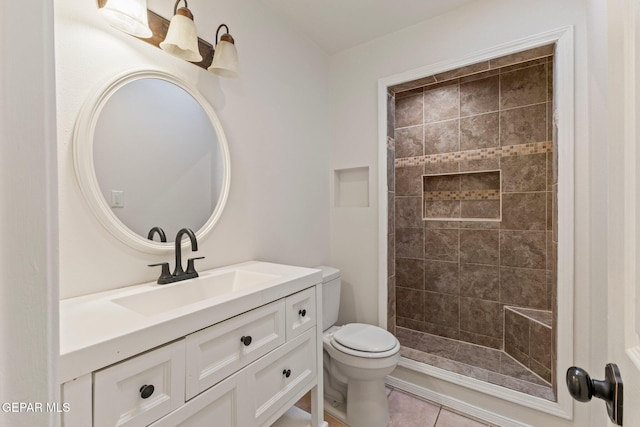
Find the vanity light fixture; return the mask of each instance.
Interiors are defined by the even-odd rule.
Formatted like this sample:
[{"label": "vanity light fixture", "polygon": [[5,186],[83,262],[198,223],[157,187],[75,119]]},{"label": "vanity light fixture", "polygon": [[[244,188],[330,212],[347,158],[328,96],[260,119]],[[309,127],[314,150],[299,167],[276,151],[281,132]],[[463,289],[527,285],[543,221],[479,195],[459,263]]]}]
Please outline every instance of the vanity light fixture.
[{"label": "vanity light fixture", "polygon": [[148,38],[152,37],[152,31],[149,27],[146,0],[108,0],[104,6],[100,10],[105,19],[114,27],[134,36],[142,38]]},{"label": "vanity light fixture", "polygon": [[192,14],[188,7],[187,1],[184,0],[185,7],[178,9],[178,5],[181,0],[177,0],[174,7],[174,15],[170,22],[166,37],[162,43],[160,43],[160,48],[182,59],[192,62],[200,62],[203,60],[198,48],[198,38],[197,31]]},{"label": "vanity light fixture", "polygon": [[[236,78],[239,76],[239,70],[237,52],[233,38],[229,33],[229,29],[227,25],[221,23],[216,32],[216,46],[214,50],[213,61],[207,70],[223,77]],[[218,39],[219,32],[223,26],[227,32]]]}]

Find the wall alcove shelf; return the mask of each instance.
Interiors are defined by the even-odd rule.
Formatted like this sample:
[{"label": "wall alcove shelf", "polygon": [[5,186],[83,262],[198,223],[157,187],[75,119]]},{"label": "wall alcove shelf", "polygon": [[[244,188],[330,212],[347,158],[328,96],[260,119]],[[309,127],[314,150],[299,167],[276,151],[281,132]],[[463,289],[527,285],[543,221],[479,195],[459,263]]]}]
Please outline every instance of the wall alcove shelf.
[{"label": "wall alcove shelf", "polygon": [[[168,29],[170,21],[157,14],[150,10],[147,10],[148,16],[149,26],[153,34],[149,39],[139,38],[139,39],[159,48],[160,43],[165,39]],[[198,38],[198,43],[199,51],[203,59],[202,61],[194,64],[206,70],[212,62],[213,56],[213,46],[205,40]],[[108,0],[97,0],[99,8],[103,8]]]}]

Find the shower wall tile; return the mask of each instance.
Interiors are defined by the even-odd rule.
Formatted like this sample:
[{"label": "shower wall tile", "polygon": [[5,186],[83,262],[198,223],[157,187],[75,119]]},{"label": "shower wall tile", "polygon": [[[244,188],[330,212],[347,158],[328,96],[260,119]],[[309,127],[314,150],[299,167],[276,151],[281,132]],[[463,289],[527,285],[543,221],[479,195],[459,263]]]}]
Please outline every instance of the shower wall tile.
[{"label": "shower wall tile", "polygon": [[503,304],[540,309],[546,309],[547,305],[547,277],[546,270],[525,269],[517,268],[502,268],[500,272],[500,300]]},{"label": "shower wall tile", "polygon": [[459,117],[459,86],[456,84],[424,89],[424,124],[451,119]]},{"label": "shower wall tile", "polygon": [[498,301],[500,297],[500,272],[499,267],[483,265],[460,263],[460,295],[478,299]]},{"label": "shower wall tile", "polygon": [[453,152],[459,151],[460,144],[459,129],[459,119],[454,119],[450,120],[426,124],[424,127],[424,146],[425,154],[435,154]]},{"label": "shower wall tile", "polygon": [[[504,305],[538,309],[552,309],[555,323],[557,228],[557,144],[552,143],[555,130],[552,120],[552,46],[546,46],[426,78],[421,81],[404,83],[395,87],[394,146],[393,202],[395,244],[392,266],[396,290],[396,331],[413,330],[496,349],[511,348],[518,360],[511,370],[534,386],[543,385],[555,375],[546,362],[555,358],[555,338],[542,337],[535,357],[529,337],[531,327],[526,326],[526,348],[514,349],[513,337],[519,333],[517,324],[504,321],[512,316]],[[435,348],[434,360],[445,361],[451,356],[452,345],[443,337],[439,342],[420,342],[415,345]],[[458,173],[497,171],[501,174],[464,176]],[[493,218],[497,221],[455,221],[455,218]],[[509,382],[501,376],[509,363],[501,363],[498,382]],[[495,189],[500,191],[500,199],[487,199]],[[484,363],[469,355],[465,363]],[[519,362],[536,372],[525,371]],[[455,351],[464,359],[464,352]]]},{"label": "shower wall tile", "polygon": [[424,232],[425,243],[424,248],[424,258],[428,259],[444,261],[450,261],[457,262],[459,257],[459,247],[458,243],[459,235],[459,230],[455,229],[446,230],[438,229],[425,229]]},{"label": "shower wall tile", "polygon": [[460,230],[460,261],[464,263],[468,263],[492,265],[498,265],[499,261],[499,234],[497,230]]},{"label": "shower wall tile", "polygon": [[395,219],[397,228],[423,228],[422,219],[422,197],[398,196],[395,200]]},{"label": "shower wall tile", "polygon": [[422,124],[423,120],[423,100],[422,91],[419,94],[403,98],[396,99],[395,114],[395,125],[396,129],[402,127],[418,125]]},{"label": "shower wall tile", "polygon": [[421,166],[415,166],[413,167],[395,168],[395,188],[396,196],[421,196],[422,192],[422,177],[424,168]]},{"label": "shower wall tile", "polygon": [[501,228],[508,230],[545,230],[547,225],[547,214],[546,210],[547,200],[547,193],[542,192],[536,193],[507,193],[503,194],[502,207],[502,217]]},{"label": "shower wall tile", "polygon": [[472,81],[467,83],[460,84],[460,113],[462,117],[472,115],[480,114],[497,111],[499,107],[500,84],[498,75],[484,79]]},{"label": "shower wall tile", "polygon": [[505,330],[504,334],[505,342],[505,351],[517,360],[526,366],[529,364],[529,356],[528,358],[530,341],[529,336],[529,322],[525,317],[517,314],[512,311],[507,309],[505,312]]},{"label": "shower wall tile", "polygon": [[395,150],[394,148],[395,144],[393,139],[388,139],[387,148],[387,187],[388,191],[395,191],[395,153],[394,155]]},{"label": "shower wall tile", "polygon": [[500,257],[501,265],[507,267],[514,267],[544,269],[546,268],[546,232],[528,231],[510,231],[504,230],[500,232]]},{"label": "shower wall tile", "polygon": [[499,112],[490,113],[461,118],[460,121],[460,150],[470,150],[480,148],[494,147],[499,146]]},{"label": "shower wall tile", "polygon": [[500,145],[505,146],[547,141],[547,118],[546,103],[533,105],[523,107],[500,111]]},{"label": "shower wall tile", "polygon": [[428,291],[454,295],[458,295],[460,291],[459,286],[459,264],[456,262],[450,262],[430,260],[424,260],[424,288]]},{"label": "shower wall tile", "polygon": [[387,217],[388,221],[387,222],[387,226],[388,234],[394,234],[395,232],[396,221],[395,220],[395,212],[396,210],[394,205],[396,198],[394,192],[389,191],[388,193],[387,201],[388,213]]},{"label": "shower wall tile", "polygon": [[531,322],[530,341],[530,354],[532,359],[540,364],[544,367],[551,367],[551,341],[552,337],[551,332],[551,328],[547,327],[536,322]]},{"label": "shower wall tile", "polygon": [[462,331],[466,331],[477,334],[480,334],[500,339],[503,335],[503,320],[502,305],[497,302],[465,297],[460,297],[460,327]]},{"label": "shower wall tile", "polygon": [[508,72],[501,72],[500,79],[500,108],[511,108],[543,102],[547,102],[547,87],[546,62],[541,64]]},{"label": "shower wall tile", "polygon": [[395,245],[395,239],[396,235],[395,234],[388,234],[387,239],[388,244],[388,248],[387,267],[389,276],[393,276],[395,273],[395,263],[394,261],[396,256]]},{"label": "shower wall tile", "polygon": [[423,258],[424,256],[423,250],[424,246],[424,230],[415,228],[396,228],[395,251],[396,257],[407,258]]},{"label": "shower wall tile", "polygon": [[424,291],[399,287],[396,287],[396,316],[419,321],[424,321],[424,309],[423,305],[424,297]]},{"label": "shower wall tile", "polygon": [[387,304],[387,330],[395,335],[396,331],[396,283],[395,276],[393,276],[388,278],[387,285],[388,289],[387,291],[388,295]]},{"label": "shower wall tile", "polygon": [[420,156],[424,154],[423,141],[423,126],[416,126],[398,129],[395,133],[395,158]]},{"label": "shower wall tile", "polygon": [[387,96],[387,136],[394,139],[395,127],[395,98],[394,94],[390,91],[388,91]]},{"label": "shower wall tile", "polygon": [[423,336],[417,346],[412,348],[421,351],[449,359],[454,359],[455,355],[457,354],[460,343],[457,341],[450,339],[428,334]]},{"label": "shower wall tile", "polygon": [[405,288],[410,288],[424,290],[424,262],[422,259],[402,258],[395,259],[396,281],[397,286]]},{"label": "shower wall tile", "polygon": [[456,295],[451,295],[425,291],[424,304],[424,320],[429,323],[440,325],[456,329],[460,327],[459,317],[460,311],[459,297]]},{"label": "shower wall tile", "polygon": [[535,155],[504,157],[500,159],[502,175],[502,192],[520,192],[545,191],[546,187],[546,154],[533,154]]}]

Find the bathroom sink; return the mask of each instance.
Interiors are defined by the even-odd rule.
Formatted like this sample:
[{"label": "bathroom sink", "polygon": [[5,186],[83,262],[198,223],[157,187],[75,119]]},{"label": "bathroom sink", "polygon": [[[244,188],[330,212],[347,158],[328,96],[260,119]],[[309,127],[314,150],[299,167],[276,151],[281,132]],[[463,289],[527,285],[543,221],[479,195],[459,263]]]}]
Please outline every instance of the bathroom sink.
[{"label": "bathroom sink", "polygon": [[278,275],[238,269],[221,273],[205,273],[199,277],[168,285],[157,285],[146,291],[113,299],[112,302],[142,315],[151,316],[214,298],[225,296],[230,296],[240,291],[261,286],[280,278]]}]

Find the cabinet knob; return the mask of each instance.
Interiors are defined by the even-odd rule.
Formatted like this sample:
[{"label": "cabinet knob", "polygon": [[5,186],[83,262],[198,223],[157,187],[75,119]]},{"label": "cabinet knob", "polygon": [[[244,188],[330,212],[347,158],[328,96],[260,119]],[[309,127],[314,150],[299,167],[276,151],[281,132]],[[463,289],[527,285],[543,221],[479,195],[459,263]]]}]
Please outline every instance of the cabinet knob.
[{"label": "cabinet knob", "polygon": [[240,340],[245,346],[249,346],[250,345],[252,341],[252,337],[250,336],[242,336]]},{"label": "cabinet knob", "polygon": [[283,375],[287,378],[289,378],[291,374],[291,370],[290,369],[286,369],[282,371]]},{"label": "cabinet knob", "polygon": [[140,394],[142,399],[146,399],[150,397],[154,392],[155,389],[153,385],[143,385],[140,389]]},{"label": "cabinet knob", "polygon": [[305,317],[306,315],[306,309],[301,309],[298,314],[302,317]]}]

